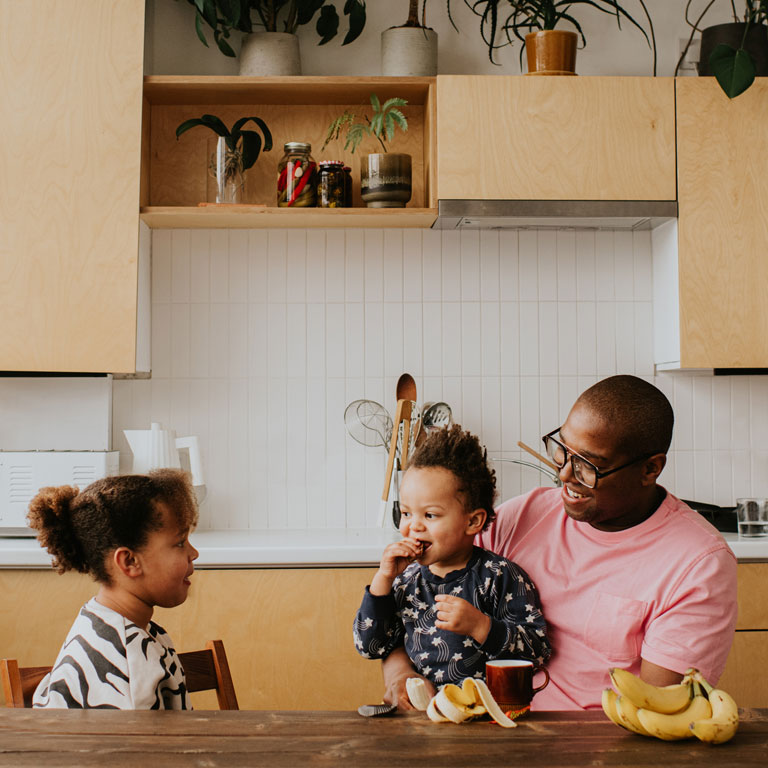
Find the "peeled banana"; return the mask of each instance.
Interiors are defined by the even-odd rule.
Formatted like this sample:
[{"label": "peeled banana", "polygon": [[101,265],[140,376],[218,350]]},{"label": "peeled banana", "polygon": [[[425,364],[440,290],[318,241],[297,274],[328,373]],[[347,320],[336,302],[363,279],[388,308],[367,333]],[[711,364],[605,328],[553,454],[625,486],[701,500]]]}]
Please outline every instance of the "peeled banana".
[{"label": "peeled banana", "polygon": [[695,736],[703,741],[715,744],[723,743],[733,737],[738,727],[738,711],[736,703],[729,694],[710,685],[696,669],[690,668],[680,684],[662,687],[650,685],[626,670],[614,669],[609,670],[611,678],[620,695],[608,688],[602,692],[602,708],[611,721],[633,732],[666,740],[686,739]]},{"label": "peeled banana", "polygon": [[695,678],[703,687],[708,695],[711,708],[711,717],[704,719],[698,720],[690,724],[691,733],[702,741],[714,744],[724,743],[734,736],[738,728],[739,718],[737,705],[733,698],[723,690],[714,688],[697,672]]},{"label": "peeled banana", "polygon": [[701,690],[698,683],[693,683],[697,690],[688,707],[680,712],[673,714],[665,714],[642,708],[637,711],[637,718],[645,730],[652,735],[663,740],[678,740],[692,737],[691,724],[712,716],[712,709],[710,702]]},{"label": "peeled banana", "polygon": [[413,677],[406,680],[406,691],[410,701],[414,708],[422,711],[426,711],[431,700],[424,681],[422,678]]},{"label": "peeled banana", "polygon": [[690,679],[686,677],[681,683],[663,687],[651,685],[629,671],[617,668],[610,668],[609,673],[616,689],[622,697],[626,697],[638,708],[650,709],[656,712],[671,714],[679,711],[687,707],[692,696]]}]

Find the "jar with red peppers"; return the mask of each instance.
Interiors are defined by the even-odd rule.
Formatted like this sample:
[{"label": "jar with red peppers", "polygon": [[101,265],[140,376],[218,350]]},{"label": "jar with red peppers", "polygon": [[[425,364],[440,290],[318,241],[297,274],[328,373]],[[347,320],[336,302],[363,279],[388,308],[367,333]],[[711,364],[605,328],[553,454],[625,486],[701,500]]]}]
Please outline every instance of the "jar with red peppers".
[{"label": "jar with red peppers", "polygon": [[318,207],[331,208],[345,207],[346,203],[345,194],[345,182],[344,165],[342,161],[320,161],[317,188]]},{"label": "jar with red peppers", "polygon": [[311,144],[303,142],[287,142],[284,146],[284,154],[278,165],[277,200],[278,207],[315,207],[317,203],[316,188],[316,164],[311,155]]}]

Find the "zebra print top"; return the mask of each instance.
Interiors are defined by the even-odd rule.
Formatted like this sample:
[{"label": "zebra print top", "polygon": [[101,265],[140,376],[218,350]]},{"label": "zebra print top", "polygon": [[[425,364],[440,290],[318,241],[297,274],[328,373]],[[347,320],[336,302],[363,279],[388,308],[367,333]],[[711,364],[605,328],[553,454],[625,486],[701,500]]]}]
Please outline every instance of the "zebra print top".
[{"label": "zebra print top", "polygon": [[102,605],[92,598],[81,609],[49,674],[41,681],[33,696],[33,708],[191,709],[184,672],[169,635],[158,625],[151,621],[145,630],[113,610]]}]

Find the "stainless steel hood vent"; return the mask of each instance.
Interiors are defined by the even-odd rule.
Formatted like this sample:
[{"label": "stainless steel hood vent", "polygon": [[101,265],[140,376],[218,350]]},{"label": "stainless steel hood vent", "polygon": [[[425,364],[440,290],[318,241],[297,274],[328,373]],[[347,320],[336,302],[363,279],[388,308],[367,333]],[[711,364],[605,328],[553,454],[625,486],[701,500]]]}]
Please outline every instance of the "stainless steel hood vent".
[{"label": "stainless steel hood vent", "polygon": [[540,229],[545,228],[633,230],[652,229],[664,222],[677,217],[678,209],[676,201],[582,201],[500,200],[438,200],[438,217],[433,225],[433,229]]}]

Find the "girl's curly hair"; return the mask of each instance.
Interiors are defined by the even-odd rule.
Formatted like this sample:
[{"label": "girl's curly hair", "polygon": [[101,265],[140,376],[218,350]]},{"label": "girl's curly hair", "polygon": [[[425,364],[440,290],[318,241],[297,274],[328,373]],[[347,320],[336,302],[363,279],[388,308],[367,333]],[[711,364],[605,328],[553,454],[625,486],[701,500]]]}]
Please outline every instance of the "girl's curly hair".
[{"label": "girl's curly hair", "polygon": [[72,570],[83,573],[90,573],[97,582],[109,585],[110,579],[106,566],[108,554],[120,546],[139,551],[146,544],[150,533],[163,527],[162,511],[156,502],[163,502],[176,517],[181,529],[193,529],[198,520],[198,508],[189,473],[175,469],[158,469],[144,475],[111,476],[92,483],[81,492],[75,486],[43,487],[31,501],[27,517],[30,527],[37,530],[39,543],[53,556],[53,565],[60,574]]},{"label": "girl's curly hair", "polygon": [[486,513],[485,530],[496,517],[494,506],[496,495],[496,479],[495,472],[489,465],[486,451],[477,437],[468,431],[463,431],[460,425],[455,425],[437,430],[429,434],[427,438],[416,450],[408,462],[408,468],[415,467],[422,468],[437,467],[449,470],[457,478],[458,490],[462,495],[466,510],[483,509]]}]

